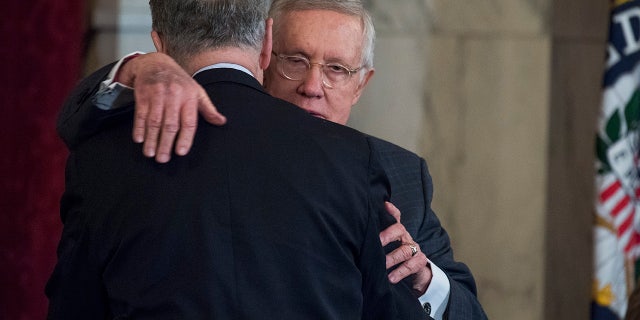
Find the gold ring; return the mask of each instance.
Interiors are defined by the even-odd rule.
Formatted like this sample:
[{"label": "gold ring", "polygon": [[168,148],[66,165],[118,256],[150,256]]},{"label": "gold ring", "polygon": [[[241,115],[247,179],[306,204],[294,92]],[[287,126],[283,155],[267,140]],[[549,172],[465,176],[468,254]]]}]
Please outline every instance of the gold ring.
[{"label": "gold ring", "polygon": [[411,255],[412,257],[416,255],[418,252],[418,246],[415,244],[408,244],[409,248],[410,246],[411,251]]}]

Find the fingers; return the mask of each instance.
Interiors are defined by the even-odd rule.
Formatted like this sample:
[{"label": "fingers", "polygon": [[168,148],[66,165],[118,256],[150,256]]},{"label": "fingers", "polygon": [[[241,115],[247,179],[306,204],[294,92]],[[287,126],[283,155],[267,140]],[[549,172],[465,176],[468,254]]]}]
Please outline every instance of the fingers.
[{"label": "fingers", "polygon": [[[135,91],[137,104],[134,121],[133,138],[135,142],[144,142],[143,147],[143,152],[146,157],[155,157],[157,162],[164,163],[170,160],[171,154],[176,136],[181,127],[181,112],[188,114],[188,110],[184,111],[180,103],[182,96],[182,89],[178,86],[171,84],[158,83],[151,85],[139,85]],[[198,115],[193,115],[190,120],[192,126],[195,126],[195,119]],[[190,112],[196,114],[195,105]]]},{"label": "fingers", "polygon": [[135,142],[140,143],[144,142],[143,149],[143,153],[148,157],[154,157],[156,153],[156,146],[162,120],[163,116],[163,112],[159,95],[147,93],[150,91],[154,91],[146,88],[139,88],[135,90],[136,102],[135,114],[134,119],[133,138]]},{"label": "fingers", "polygon": [[396,223],[388,227],[379,234],[380,240],[383,246],[385,246],[390,243],[396,241],[411,242],[411,237],[404,227],[400,222],[400,218],[401,214],[399,209],[389,202],[385,202],[385,207],[388,213],[392,215],[396,219]]},{"label": "fingers", "polygon": [[396,283],[401,280],[413,274],[420,272],[424,272],[427,262],[427,257],[422,253],[418,244],[414,242],[410,235],[403,225],[398,222],[392,225],[380,233],[381,244],[384,246],[394,241],[401,241],[402,245],[386,255],[386,269],[396,266],[398,267],[389,274],[389,278],[392,283]]},{"label": "fingers", "polygon": [[379,233],[380,240],[383,246],[385,246],[392,242],[397,241],[406,242],[410,242],[411,237],[408,233],[403,225],[399,223],[395,223],[385,229]]},{"label": "fingers", "polygon": [[[390,273],[388,277],[390,282],[395,284],[401,281],[406,277],[411,276],[412,288],[416,297],[422,296],[425,293],[429,286],[433,277],[433,274],[428,261],[424,254],[418,254],[405,264],[400,265],[397,269]],[[413,261],[417,261],[414,265]]]},{"label": "fingers", "polygon": [[195,86],[198,93],[197,99],[187,99],[181,109],[180,131],[176,143],[176,154],[181,155],[186,155],[189,151],[191,147],[196,133],[198,118],[198,112],[202,115],[205,120],[212,124],[220,126],[226,124],[226,117],[219,113],[211,101],[208,95],[203,88],[196,84]]},{"label": "fingers", "polygon": [[[175,152],[179,155],[185,155],[190,151],[197,128],[198,116],[198,112],[210,123],[216,125],[222,125],[226,123],[226,117],[219,113],[202,87],[196,84],[195,86],[199,96],[195,99],[185,99],[184,103],[180,110],[180,124],[178,136],[176,140]],[[164,133],[162,135],[164,139]]]},{"label": "fingers", "polygon": [[[170,121],[176,121],[178,117],[173,114],[176,110],[165,110],[172,105],[173,95],[169,94],[162,83],[154,91],[149,100],[149,109],[146,120],[145,125],[143,152],[147,157],[156,157],[157,162],[167,162],[169,155],[166,146],[162,149],[159,149],[160,137],[161,132],[166,128],[173,131],[174,137],[177,130],[177,123],[170,124]],[[172,132],[164,132],[165,136],[164,144],[168,142],[166,135],[170,135]],[[172,139],[168,148],[170,151],[173,144]]]},{"label": "fingers", "polygon": [[[155,158],[158,163],[165,163],[169,161],[171,157],[171,153],[173,149],[174,142],[180,128],[180,111],[178,106],[177,108],[177,101],[166,101],[165,103],[163,117],[159,126],[159,135],[150,134],[147,141],[154,141],[155,138],[158,142],[155,147],[156,149],[156,153]],[[155,123],[150,123],[147,125],[155,129]],[[147,148],[152,148],[152,145]]]},{"label": "fingers", "polygon": [[400,210],[391,203],[387,201],[385,201],[385,207],[388,213],[392,215],[396,220],[398,222],[400,222],[401,217],[401,213]]},{"label": "fingers", "polygon": [[402,244],[390,253],[386,255],[386,269],[396,267],[388,276],[390,283],[398,283],[403,279],[413,275],[412,282],[412,287],[417,296],[423,295],[429,285],[432,278],[431,270],[428,266],[428,260],[426,256],[420,249],[419,245],[413,241],[412,237],[401,223],[401,211],[389,202],[385,202],[385,207],[388,213],[396,219],[396,223],[388,227],[379,234],[380,240],[383,246],[395,241],[400,241]]},{"label": "fingers", "polygon": [[[199,108],[203,113],[203,117],[209,122],[216,125],[222,125],[226,122],[226,118],[218,112],[203,89],[194,80],[192,84],[177,83],[163,84],[158,88],[145,92],[135,91],[142,96],[137,99],[138,103],[134,125],[134,141],[144,142],[143,153],[148,157],[155,157],[157,162],[162,163],[169,162],[174,143],[176,155],[185,155],[190,151],[197,128],[198,114]],[[195,96],[192,92],[199,92]],[[152,94],[147,92],[156,92]]]},{"label": "fingers", "polygon": [[149,111],[149,102],[142,97],[138,97],[138,91],[136,91],[136,103],[134,119],[133,132],[132,134],[134,142],[139,143],[144,142],[144,138],[146,129],[146,121]]},{"label": "fingers", "polygon": [[140,58],[135,58],[135,63],[128,69],[133,71],[126,74],[134,79],[133,84],[136,101],[136,106],[133,130],[133,141],[143,144],[143,154],[148,157],[154,157],[157,162],[164,163],[169,161],[173,150],[179,155],[184,155],[188,153],[192,145],[197,126],[199,107],[203,110],[206,119],[216,125],[225,124],[226,118],[219,113],[210,101],[204,89],[179,66],[171,59],[160,54],[154,55],[150,54]]},{"label": "fingers", "polygon": [[387,269],[410,260],[422,252],[420,250],[418,244],[414,243],[404,243],[391,252],[386,255],[386,267]]},{"label": "fingers", "polygon": [[198,95],[198,111],[205,119],[208,122],[215,125],[222,125],[226,123],[226,117],[218,112],[217,108],[214,106],[209,97],[202,87],[198,86],[200,92]]},{"label": "fingers", "polygon": [[[142,113],[135,119],[139,119],[139,123],[144,123],[144,140],[143,153],[149,157],[155,157],[157,162],[162,163],[167,163],[170,159],[175,141],[175,152],[179,155],[185,155],[190,151],[197,126],[197,100],[193,98],[188,97],[189,93],[185,93],[184,87],[177,83],[173,83],[162,88],[150,99],[149,106],[140,108],[147,111],[146,116],[146,120],[140,119],[145,115]],[[140,126],[137,121],[134,131]]]},{"label": "fingers", "polygon": [[428,261],[426,255],[421,252],[417,252],[414,256],[408,245],[401,245],[399,248],[388,254],[386,259],[387,269],[397,265],[397,268],[392,271],[389,275],[389,279],[392,283],[396,283],[409,276],[415,274],[425,271]]},{"label": "fingers", "polygon": [[172,150],[179,155],[186,155],[192,146],[196,131],[199,111],[207,121],[215,125],[223,125],[227,120],[213,105],[204,89],[174,61],[166,55],[157,53],[144,55],[126,64],[123,73],[127,83],[133,82],[136,102],[136,106],[132,136],[134,141],[138,143],[143,143],[143,154],[148,157],[155,157],[156,162],[163,163],[170,161]]},{"label": "fingers", "polygon": [[[152,106],[157,106],[158,93],[162,91],[161,82],[157,80],[159,71],[155,68],[149,67],[148,60],[153,61],[152,66],[159,65],[163,68],[170,68],[172,64],[167,65],[160,62],[164,58],[171,59],[161,54],[155,54],[151,53],[140,56],[124,64],[120,73],[120,81],[134,88],[135,101],[136,101],[133,131],[132,134],[134,142],[141,143],[145,141],[145,137],[147,133],[147,120],[151,112]],[[155,149],[147,154],[143,148],[144,155],[151,156],[155,155]],[[157,109],[154,116],[158,118]]]},{"label": "fingers", "polygon": [[197,109],[197,101],[193,99],[186,100],[180,111],[180,128],[176,142],[175,150],[176,154],[182,156],[187,154],[191,148],[197,127],[198,116]]}]

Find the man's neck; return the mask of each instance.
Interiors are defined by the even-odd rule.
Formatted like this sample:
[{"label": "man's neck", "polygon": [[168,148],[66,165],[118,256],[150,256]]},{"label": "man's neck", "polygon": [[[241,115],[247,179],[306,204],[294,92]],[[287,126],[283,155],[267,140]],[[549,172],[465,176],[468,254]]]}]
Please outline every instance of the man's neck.
[{"label": "man's neck", "polygon": [[263,80],[263,73],[259,66],[259,54],[253,50],[246,50],[238,48],[223,48],[214,50],[206,51],[191,57],[184,67],[189,74],[192,74],[205,67],[219,63],[230,63],[242,66],[249,70],[261,84]]}]

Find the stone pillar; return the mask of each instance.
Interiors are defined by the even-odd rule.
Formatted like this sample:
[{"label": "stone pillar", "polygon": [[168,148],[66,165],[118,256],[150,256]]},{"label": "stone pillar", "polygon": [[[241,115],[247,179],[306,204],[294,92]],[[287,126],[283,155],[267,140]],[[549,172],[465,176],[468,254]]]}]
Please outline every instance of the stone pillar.
[{"label": "stone pillar", "polygon": [[550,64],[551,58],[551,42],[546,23],[549,18],[549,1],[500,0],[467,2],[435,1],[430,66],[430,99],[427,107],[431,116],[424,127],[425,151],[431,159],[438,199],[434,206],[450,232],[457,258],[469,264],[476,277],[481,301],[491,319],[542,319],[544,288],[545,207],[546,203]]},{"label": "stone pillar", "polygon": [[428,48],[430,19],[426,18],[429,12],[427,3],[423,1],[395,1],[376,0],[365,2],[373,17],[377,35],[374,60],[375,73],[359,102],[353,109],[349,125],[361,130],[397,144],[415,152],[421,151],[424,141],[422,130],[426,117],[425,103],[429,86],[427,77],[429,53]]},{"label": "stone pillar", "polygon": [[523,1],[506,0],[489,2],[433,1],[372,1],[370,5],[379,34],[376,49],[376,66],[378,71],[354,115],[351,123],[366,132],[383,137],[415,151],[427,159],[434,179],[435,195],[433,206],[451,237],[456,257],[470,266],[474,273],[479,287],[479,296],[490,317],[496,319],[537,319],[541,318],[544,284],[544,241],[547,131],[551,46],[551,41],[544,24],[549,10],[543,6],[529,6]]},{"label": "stone pillar", "polygon": [[552,40],[553,44],[550,89],[551,93],[549,122],[548,171],[545,256],[546,286],[544,303],[545,309],[544,319],[588,319],[593,277],[593,246],[592,233],[594,221],[593,205],[594,185],[595,134],[601,105],[602,81],[604,71],[605,51],[608,30],[609,2],[592,0],[585,1],[559,0],[553,2]]}]

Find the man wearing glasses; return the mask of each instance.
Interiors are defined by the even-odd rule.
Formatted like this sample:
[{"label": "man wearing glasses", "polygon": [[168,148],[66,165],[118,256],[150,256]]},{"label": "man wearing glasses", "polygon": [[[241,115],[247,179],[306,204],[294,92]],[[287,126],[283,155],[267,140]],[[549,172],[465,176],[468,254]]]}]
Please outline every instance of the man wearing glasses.
[{"label": "man wearing glasses", "polygon": [[[296,104],[314,116],[345,125],[352,107],[358,100],[373,74],[373,44],[375,35],[371,19],[359,1],[324,0],[316,1],[292,0],[275,0],[269,14],[274,20],[273,54],[271,64],[265,74],[265,87],[270,94]],[[425,161],[417,155],[385,141],[371,137],[370,142],[377,151],[391,184],[391,201],[395,206],[388,204],[388,210],[399,221],[379,234],[383,245],[396,241],[402,244],[386,256],[390,282],[409,281],[425,310],[435,319],[482,319],[486,317],[477,299],[475,282],[468,268],[463,264],[454,260],[448,236],[430,206],[433,188]],[[140,55],[112,71],[96,98],[98,105],[113,108],[114,100],[106,97],[117,96],[122,87],[113,83],[113,77],[117,71],[118,81],[135,89],[136,101],[136,116],[133,135],[136,142],[144,142],[143,152],[161,162],[168,161],[173,147],[180,156],[188,151],[195,128],[196,108],[212,123],[222,123],[223,119],[186,73],[167,57],[157,54]],[[60,135],[69,143],[74,144],[87,131],[76,124],[85,121],[83,113],[92,108],[91,95],[86,93],[65,105],[68,116],[62,115],[59,124]],[[110,69],[104,69],[93,75],[97,79],[103,78]],[[96,79],[94,87],[86,90],[97,90],[98,86]],[[165,78],[170,73],[172,79]]]}]

